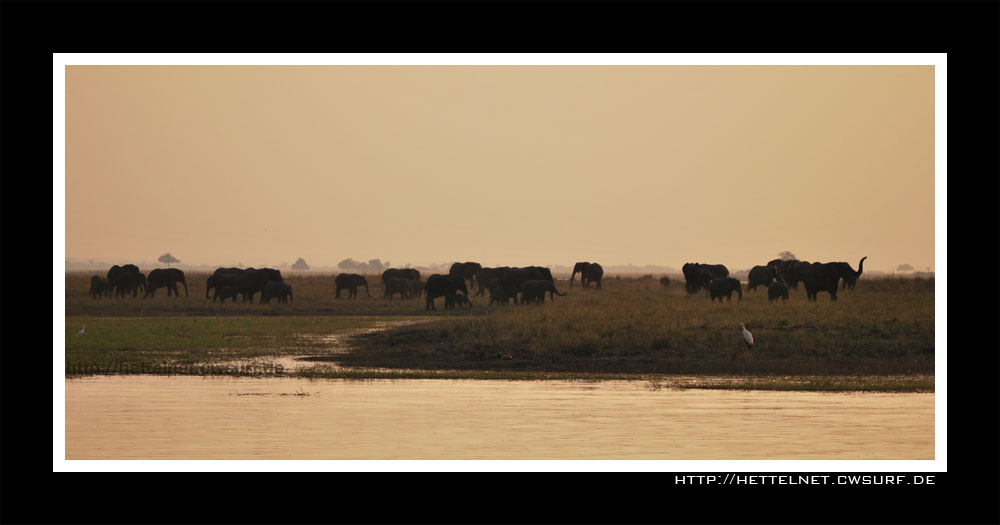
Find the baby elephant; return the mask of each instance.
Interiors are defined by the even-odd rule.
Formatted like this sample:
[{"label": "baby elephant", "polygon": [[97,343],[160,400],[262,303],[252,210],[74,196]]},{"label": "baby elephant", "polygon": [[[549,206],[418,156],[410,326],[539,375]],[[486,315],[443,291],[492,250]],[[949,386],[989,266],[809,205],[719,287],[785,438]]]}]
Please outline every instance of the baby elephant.
[{"label": "baby elephant", "polygon": [[769,302],[773,302],[780,298],[784,301],[787,301],[789,294],[789,289],[786,283],[775,281],[768,285],[768,296]]},{"label": "baby elephant", "polygon": [[106,279],[96,275],[91,277],[91,283],[90,294],[94,299],[105,296],[111,297],[111,288]]},{"label": "baby elephant", "polygon": [[475,305],[471,303],[466,294],[462,293],[456,293],[454,297],[454,304],[458,306],[462,306],[466,308],[470,308]]},{"label": "baby elephant", "polygon": [[217,290],[216,294],[213,298],[213,303],[217,297],[224,303],[227,298],[232,298],[233,302],[237,302],[238,289],[234,286],[223,286]]},{"label": "baby elephant", "polygon": [[269,304],[271,298],[277,298],[279,303],[285,303],[289,302],[289,299],[294,300],[293,298],[291,286],[281,281],[270,281],[265,285],[262,296],[262,302]]},{"label": "baby elephant", "polygon": [[503,286],[502,284],[498,283],[491,288],[489,288],[491,298],[489,304],[491,307],[494,303],[498,304],[502,303],[506,305],[509,303],[511,296]]}]

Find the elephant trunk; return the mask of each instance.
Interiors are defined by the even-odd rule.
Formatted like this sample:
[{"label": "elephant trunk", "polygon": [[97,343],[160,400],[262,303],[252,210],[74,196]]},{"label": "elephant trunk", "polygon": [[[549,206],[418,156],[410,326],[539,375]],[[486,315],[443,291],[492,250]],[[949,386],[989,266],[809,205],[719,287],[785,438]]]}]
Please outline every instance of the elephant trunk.
[{"label": "elephant trunk", "polygon": [[288,291],[289,300],[290,302],[294,302],[294,298],[293,294],[291,290]]},{"label": "elephant trunk", "polygon": [[864,260],[868,257],[864,256],[859,262],[859,268],[855,275],[855,277],[859,277],[862,273],[863,269],[863,264]]},{"label": "elephant trunk", "polygon": [[363,283],[365,287],[366,292],[366,296],[370,298],[371,296],[368,289],[368,285],[367,281],[364,281]]},{"label": "elephant trunk", "polygon": [[577,272],[575,269],[571,275],[570,286],[568,287],[572,288],[574,282],[575,276]]},{"label": "elephant trunk", "polygon": [[208,299],[209,297],[209,292],[213,287],[214,282],[214,278],[210,276],[207,281],[206,290],[206,297],[204,298]]}]

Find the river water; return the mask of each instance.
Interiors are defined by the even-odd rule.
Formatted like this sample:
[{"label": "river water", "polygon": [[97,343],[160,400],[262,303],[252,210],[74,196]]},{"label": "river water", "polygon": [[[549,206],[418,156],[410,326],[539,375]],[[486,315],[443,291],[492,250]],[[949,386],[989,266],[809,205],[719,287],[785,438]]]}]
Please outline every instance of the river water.
[{"label": "river water", "polygon": [[328,380],[134,375],[66,379],[65,458],[72,459],[182,459],[489,460],[594,460],[726,460],[745,459],[934,460],[934,394],[818,393],[657,388],[646,381],[626,381]]}]

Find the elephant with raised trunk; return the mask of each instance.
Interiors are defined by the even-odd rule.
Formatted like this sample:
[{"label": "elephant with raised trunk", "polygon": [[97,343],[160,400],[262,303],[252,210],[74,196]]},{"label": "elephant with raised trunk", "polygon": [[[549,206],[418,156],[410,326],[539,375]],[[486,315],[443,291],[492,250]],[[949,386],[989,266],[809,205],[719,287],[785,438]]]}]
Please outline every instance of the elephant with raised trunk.
[{"label": "elephant with raised trunk", "polygon": [[813,263],[804,268],[802,274],[802,281],[805,286],[807,294],[807,300],[818,301],[818,292],[828,292],[832,301],[835,301],[840,279],[857,279],[862,273],[864,260],[868,257],[863,257],[859,262],[859,269],[855,272],[848,262]]},{"label": "elephant with raised trunk", "polygon": [[162,269],[158,268],[151,271],[147,279],[147,289],[144,298],[153,297],[158,288],[166,287],[168,298],[172,293],[179,297],[179,291],[177,287],[177,283],[183,284],[185,289],[185,296],[188,296],[188,289],[183,271],[175,268]]},{"label": "elephant with raised trunk", "polygon": [[434,274],[427,278],[424,289],[426,304],[425,310],[436,310],[434,303],[434,299],[441,296],[445,297],[445,310],[454,309],[455,303],[455,295],[459,290],[468,295],[468,290],[464,279],[460,277],[448,275]]},{"label": "elephant with raised trunk", "polygon": [[602,289],[601,283],[603,275],[603,269],[600,264],[596,263],[582,262],[577,262],[574,267],[570,282],[570,288],[573,287],[574,280],[577,273],[581,273],[581,284],[584,288],[588,288],[590,282],[596,282],[596,289]]},{"label": "elephant with raised trunk", "polygon": [[753,267],[748,274],[748,283],[747,292],[755,291],[757,286],[762,286],[766,287],[776,280],[781,280],[781,269],[776,265],[762,266],[758,265]]},{"label": "elephant with raised trunk", "polygon": [[278,299],[278,303],[286,303],[294,300],[291,286],[281,281],[268,281],[264,287],[261,298],[261,302],[268,304],[271,299]]},{"label": "elephant with raised trunk", "polygon": [[721,277],[712,279],[708,285],[710,299],[713,301],[718,297],[720,304],[724,296],[727,301],[731,301],[731,296],[734,291],[738,294],[738,300],[742,300],[742,289],[740,281],[738,279],[727,277]]},{"label": "elephant with raised trunk", "polygon": [[483,269],[480,263],[472,262],[455,262],[450,268],[449,275],[458,276],[468,281],[470,289],[474,288],[477,274]]},{"label": "elephant with raised trunk", "polygon": [[363,285],[366,292],[366,296],[370,298],[371,296],[369,292],[367,279],[363,275],[356,274],[340,273],[335,278],[335,299],[339,299],[342,290],[348,289],[348,298],[356,298],[358,294],[358,288]]},{"label": "elephant with raised trunk", "polygon": [[519,290],[521,294],[520,304],[534,303],[539,305],[545,303],[545,293],[547,292],[561,296],[566,296],[567,294],[558,292],[552,280],[532,280],[526,281],[521,285]]},{"label": "elephant with raised trunk", "polygon": [[239,277],[244,270],[240,268],[217,268],[213,274],[207,278],[206,287],[206,299],[209,299],[209,291],[214,289],[216,293],[212,296],[213,302],[220,294],[220,289],[226,286],[235,287]]},{"label": "elephant with raised trunk", "polygon": [[105,296],[111,297],[112,290],[105,278],[95,275],[91,277],[91,286],[89,292],[92,298],[96,299]]},{"label": "elephant with raised trunk", "polygon": [[723,264],[717,264],[685,263],[682,268],[686,283],[686,289],[687,293],[696,293],[702,288],[706,288],[712,279],[728,277],[730,272]]}]

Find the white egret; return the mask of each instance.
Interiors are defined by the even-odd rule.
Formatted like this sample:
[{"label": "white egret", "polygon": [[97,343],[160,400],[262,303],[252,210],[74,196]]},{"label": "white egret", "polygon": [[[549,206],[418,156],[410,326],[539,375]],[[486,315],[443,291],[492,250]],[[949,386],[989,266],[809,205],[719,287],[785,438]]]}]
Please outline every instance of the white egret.
[{"label": "white egret", "polygon": [[751,348],[754,342],[752,334],[745,328],[745,324],[740,324],[743,332],[743,338],[749,350]]},{"label": "white egret", "polygon": [[84,323],[84,325],[81,329],[77,334],[77,336],[80,336],[84,334],[85,326],[86,326]]}]

